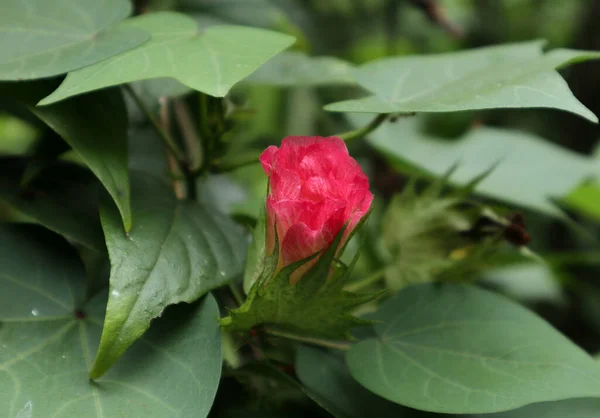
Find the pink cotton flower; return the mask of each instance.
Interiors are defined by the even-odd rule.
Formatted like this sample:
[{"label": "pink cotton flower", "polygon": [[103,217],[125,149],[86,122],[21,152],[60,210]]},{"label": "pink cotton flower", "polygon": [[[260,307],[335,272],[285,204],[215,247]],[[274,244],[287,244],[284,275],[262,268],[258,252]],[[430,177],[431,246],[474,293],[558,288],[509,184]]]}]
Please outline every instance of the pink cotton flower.
[{"label": "pink cotton flower", "polygon": [[329,247],[344,225],[348,223],[341,245],[346,241],[349,234],[356,226],[359,221],[369,210],[373,197],[369,189],[368,179],[356,161],[350,156],[343,140],[337,137],[285,137],[280,148],[271,146],[262,153],[260,161],[269,179],[270,189],[266,204],[267,214],[267,252],[272,254],[275,244],[275,227],[279,243],[279,255],[281,267],[303,259]]}]

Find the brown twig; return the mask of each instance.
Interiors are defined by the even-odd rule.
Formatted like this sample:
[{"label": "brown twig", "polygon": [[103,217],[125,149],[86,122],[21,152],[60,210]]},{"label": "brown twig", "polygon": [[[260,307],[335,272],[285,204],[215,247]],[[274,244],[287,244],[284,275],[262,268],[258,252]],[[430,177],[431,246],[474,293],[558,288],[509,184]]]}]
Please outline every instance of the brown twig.
[{"label": "brown twig", "polygon": [[414,6],[422,10],[427,17],[434,23],[438,25],[448,32],[452,36],[456,38],[462,38],[464,35],[464,31],[456,24],[449,19],[443,7],[439,4],[437,0],[409,0]]}]

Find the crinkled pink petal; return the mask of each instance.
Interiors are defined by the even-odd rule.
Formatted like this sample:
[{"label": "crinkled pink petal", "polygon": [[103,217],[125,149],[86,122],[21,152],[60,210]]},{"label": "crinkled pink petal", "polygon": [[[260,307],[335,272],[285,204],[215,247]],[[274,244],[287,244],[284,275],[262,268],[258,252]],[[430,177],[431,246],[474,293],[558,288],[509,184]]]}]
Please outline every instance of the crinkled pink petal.
[{"label": "crinkled pink petal", "polygon": [[276,146],[270,146],[260,155],[259,159],[264,170],[267,176],[271,175],[276,159],[277,159],[278,149]]},{"label": "crinkled pink petal", "polygon": [[302,185],[302,180],[296,171],[285,169],[280,169],[278,168],[272,172],[270,187],[271,193],[277,201],[282,200],[294,200],[299,198],[300,196]]},{"label": "crinkled pink petal", "polygon": [[281,254],[284,265],[288,265],[294,262],[309,257],[317,252],[328,248],[343,225],[343,209],[339,209],[331,218],[327,220],[319,230],[312,229],[306,224],[301,222],[293,225],[287,232],[282,242],[282,250]]}]

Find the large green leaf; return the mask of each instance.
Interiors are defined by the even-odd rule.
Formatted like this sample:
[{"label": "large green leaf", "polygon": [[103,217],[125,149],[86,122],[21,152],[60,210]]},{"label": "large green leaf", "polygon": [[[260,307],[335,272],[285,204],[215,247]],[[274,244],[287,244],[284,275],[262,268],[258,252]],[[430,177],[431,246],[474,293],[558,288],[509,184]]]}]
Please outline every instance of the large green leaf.
[{"label": "large green leaf", "polygon": [[535,41],[525,43],[495,46],[459,52],[424,56],[386,58],[365,64],[352,72],[359,84],[374,95],[365,98],[334,103],[325,108],[330,111],[384,113],[407,112],[446,112],[476,109],[505,108],[554,108],[569,111],[596,122],[598,118],[576,99],[569,89],[567,83],[554,69],[578,61],[600,58],[600,53],[560,49],[543,54],[542,50],[543,42]]},{"label": "large green leaf", "polygon": [[132,18],[123,24],[128,27],[142,29],[152,33],[152,39],[141,46],[82,69],[70,73],[58,89],[39,104],[49,104],[71,96],[113,85],[152,78],[171,77],[192,88],[214,96],[225,96],[233,85],[249,75],[267,60],[294,42],[294,37],[260,29],[234,26],[214,26],[202,29],[192,18],[182,14],[171,12],[160,12]]},{"label": "large green leaf", "polygon": [[[548,199],[563,196],[585,178],[592,175],[597,171],[593,160],[547,142],[533,135],[517,131],[486,127],[475,129],[459,139],[451,140],[435,137],[422,131],[422,119],[417,117],[392,123],[386,123],[376,131],[370,135],[369,142],[377,149],[397,161],[414,167],[421,171],[438,176],[442,176],[455,165],[456,168],[448,182],[458,185],[465,185],[488,170],[494,169],[478,183],[474,192],[516,205],[559,216],[563,213]],[[365,115],[349,115],[349,120],[357,126],[361,126],[371,119]]]},{"label": "large green leaf", "polygon": [[583,399],[573,399],[561,401],[550,402],[546,402],[529,405],[525,407],[505,412],[493,414],[488,414],[477,416],[477,418],[570,418],[598,418],[600,409],[600,399],[585,398]]},{"label": "large green leaf", "polygon": [[20,184],[25,163],[20,160],[13,163],[4,162],[0,168],[0,203],[5,205],[16,211],[28,221],[42,225],[74,242],[100,252],[105,252],[105,246],[99,220],[95,196],[98,188],[96,180],[88,170],[82,167],[70,165],[57,165],[47,172],[45,170],[39,181],[35,181],[24,189]]},{"label": "large green leaf", "polygon": [[[208,25],[221,24],[227,22],[238,25],[258,27],[275,30],[297,37],[296,47],[308,48],[307,41],[302,30],[295,22],[300,17],[307,14],[300,5],[295,5],[288,2],[284,5],[272,0],[178,0],[178,5],[180,10],[193,17],[202,25]],[[294,19],[289,19],[288,15],[293,15]]]},{"label": "large green leaf", "polygon": [[126,230],[130,230],[132,223],[130,205],[130,194],[129,177],[127,169],[127,134],[128,122],[126,109],[121,92],[115,88],[47,107],[35,107],[36,102],[55,87],[55,82],[40,82],[26,83],[4,83],[0,85],[4,94],[24,104],[38,117],[55,131],[70,145],[106,188],[118,206]]},{"label": "large green leaf", "polygon": [[453,285],[427,285],[409,287],[382,305],[380,311],[370,319],[381,320],[374,326],[378,337],[363,341],[352,347],[347,356],[350,372],[361,384],[375,393],[394,402],[419,409],[447,413],[489,413],[517,408],[531,403],[581,397],[600,397],[600,366],[588,355],[542,320],[524,308],[504,298],[473,287]]},{"label": "large green leaf", "polygon": [[248,78],[246,81],[258,84],[284,86],[309,85],[340,84],[355,84],[351,71],[352,67],[349,63],[334,57],[311,57],[299,52],[290,51],[282,53],[272,58]]},{"label": "large green leaf", "polygon": [[247,243],[244,236],[233,222],[211,208],[196,203],[176,201],[169,186],[147,174],[132,176],[132,211],[137,220],[129,234],[123,234],[116,208],[108,200],[101,204],[101,217],[111,263],[110,291],[105,323],[97,356],[90,374],[94,378],[102,375],[149,326],[151,320],[159,316],[166,306],[181,302],[192,302],[210,290],[226,283],[242,273]]},{"label": "large green leaf", "polygon": [[197,306],[181,306],[168,310],[162,318],[154,323],[150,331],[133,346],[121,362],[104,377],[93,382],[88,380],[88,371],[100,336],[105,298],[100,297],[83,306],[85,275],[75,252],[55,235],[38,227],[17,225],[2,225],[0,229],[0,415],[4,417],[66,418],[81,417],[205,417],[210,409],[219,382],[221,367],[220,333],[214,318],[218,315],[218,307],[210,295]]},{"label": "large green leaf", "polygon": [[150,38],[150,34],[138,29],[116,24],[131,13],[131,2],[127,0],[38,0],[3,0],[0,16],[0,80],[21,80],[47,77],[60,74],[90,65],[142,44]]},{"label": "large green leaf", "polygon": [[318,397],[319,403],[337,418],[363,418],[371,415],[381,418],[407,418],[427,415],[426,413],[409,409],[390,402],[373,394],[360,385],[350,376],[343,358],[335,353],[321,349],[302,345],[298,350],[296,360],[296,372],[299,379],[314,397]]}]

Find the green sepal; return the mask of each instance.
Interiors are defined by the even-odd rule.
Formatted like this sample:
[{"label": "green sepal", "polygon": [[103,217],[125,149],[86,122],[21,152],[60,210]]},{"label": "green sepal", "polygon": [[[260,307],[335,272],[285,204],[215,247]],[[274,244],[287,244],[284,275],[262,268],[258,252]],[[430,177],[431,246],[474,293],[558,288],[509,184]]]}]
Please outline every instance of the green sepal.
[{"label": "green sepal", "polygon": [[[350,329],[357,326],[371,324],[371,322],[353,316],[352,311],[357,307],[378,297],[380,293],[370,294],[357,294],[345,291],[343,287],[349,280],[351,271],[358,257],[358,252],[349,267],[336,260],[336,250],[339,246],[345,230],[344,227],[337,235],[330,247],[324,252],[315,254],[275,272],[279,249],[275,248],[273,255],[265,257],[262,274],[254,282],[246,300],[239,308],[230,310],[229,315],[219,321],[226,331],[247,331],[256,326],[269,325],[303,335],[315,337],[337,339],[351,339]],[[295,285],[290,285],[290,277],[293,272],[320,255],[319,259],[301,278]],[[366,215],[356,229],[364,222]]]}]

